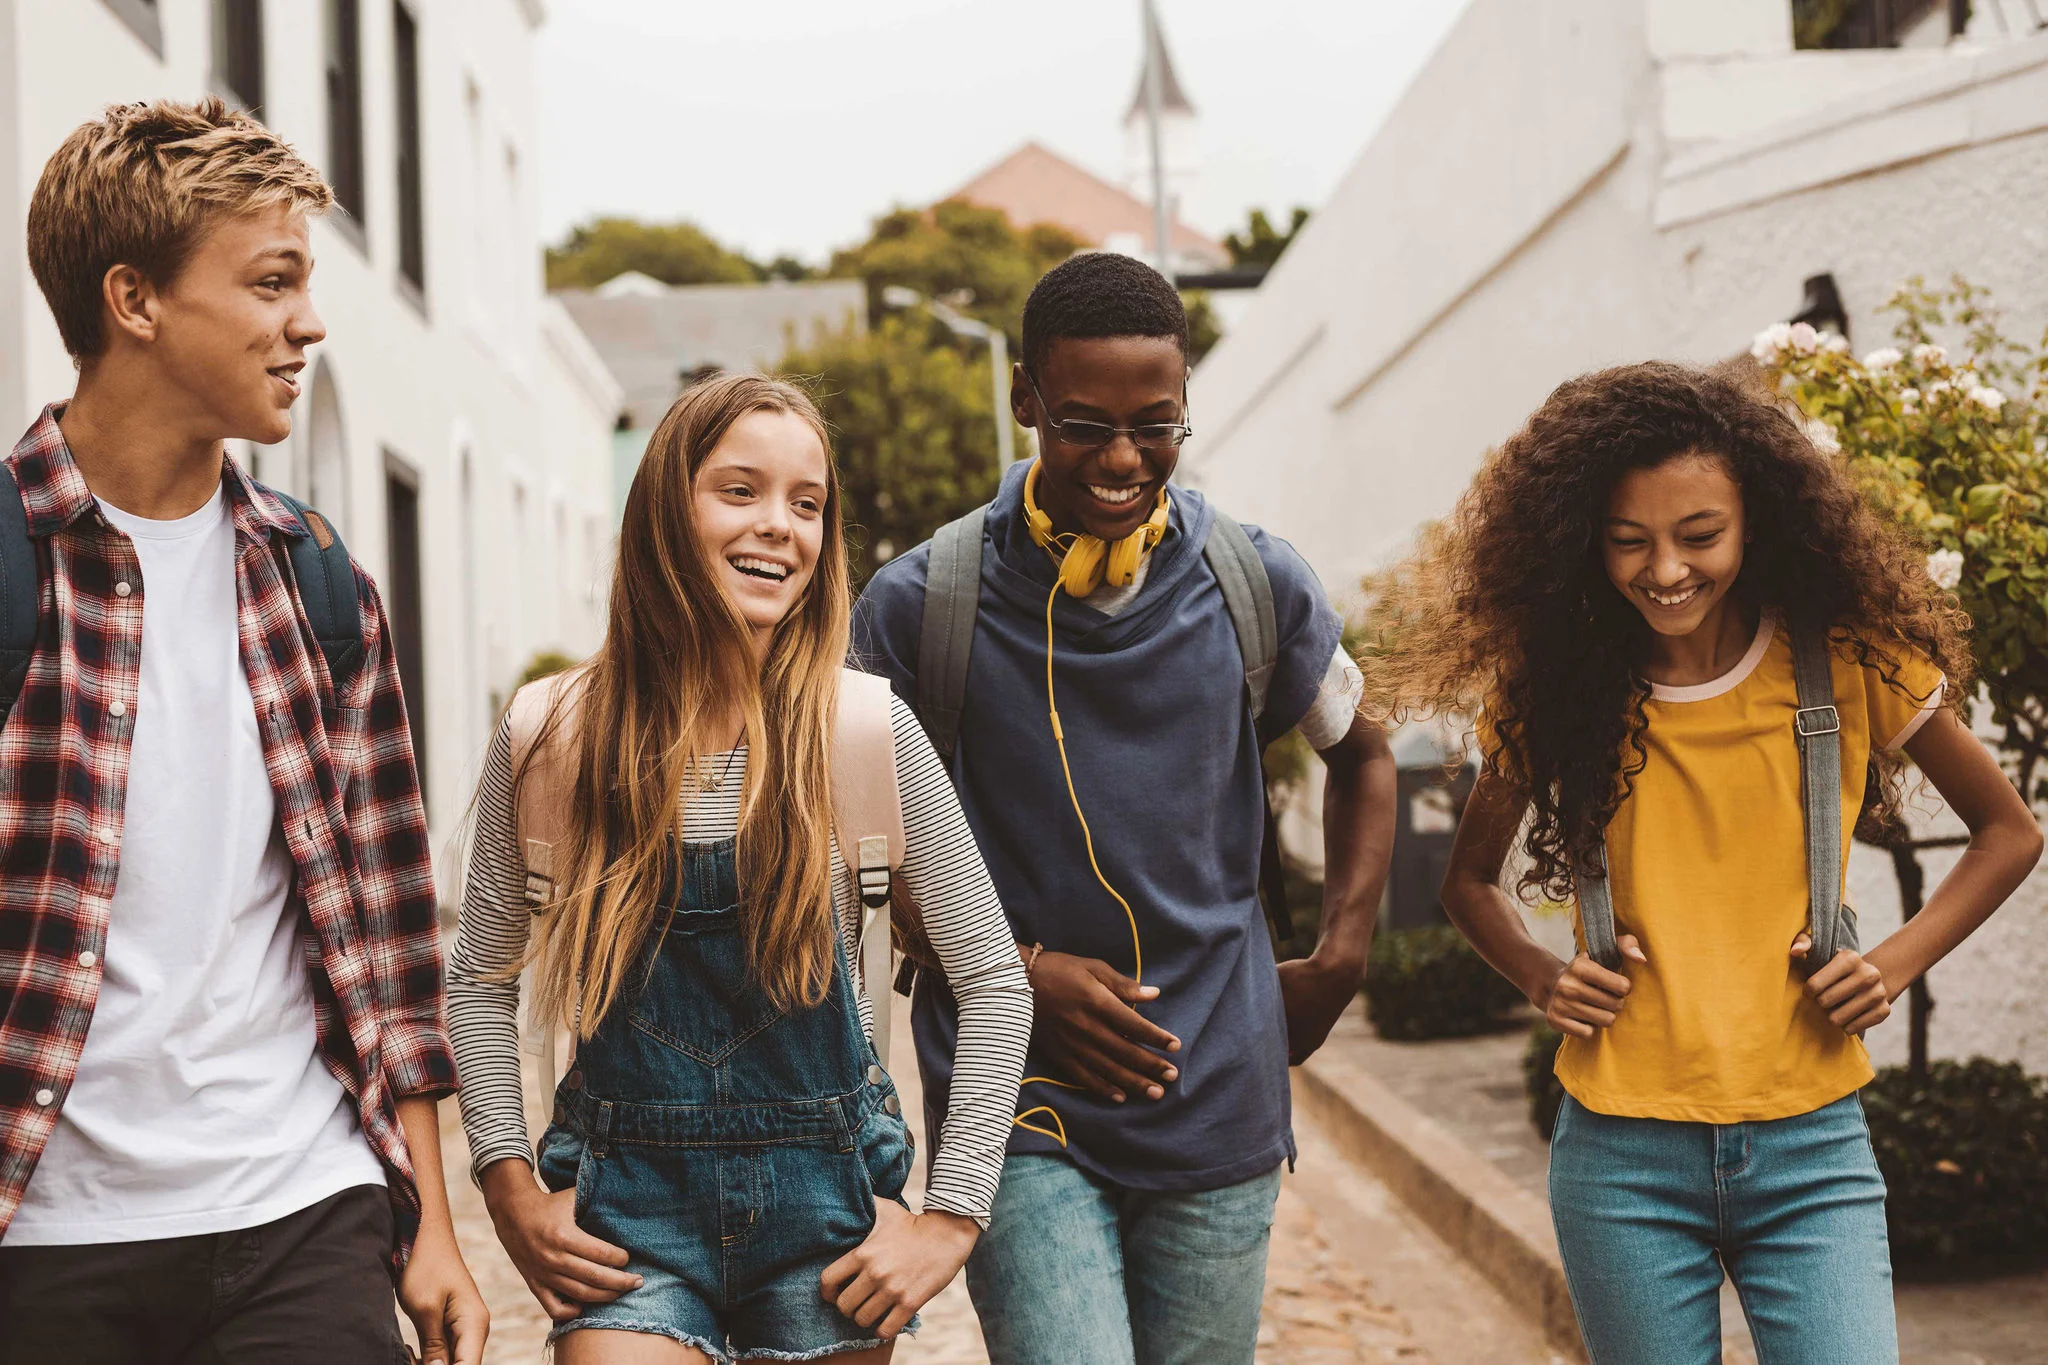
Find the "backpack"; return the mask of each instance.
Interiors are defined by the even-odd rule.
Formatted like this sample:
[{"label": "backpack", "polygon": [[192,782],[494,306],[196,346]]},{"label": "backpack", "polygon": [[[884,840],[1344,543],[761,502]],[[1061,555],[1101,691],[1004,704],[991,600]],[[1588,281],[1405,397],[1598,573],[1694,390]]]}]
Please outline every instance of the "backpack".
[{"label": "backpack", "polygon": [[[1838,951],[1858,947],[1856,912],[1844,901],[1841,835],[1841,788],[1840,719],[1835,704],[1826,630],[1797,622],[1789,628],[1798,696],[1792,730],[1801,755],[1803,818],[1809,889],[1808,933],[1813,943],[1800,965],[1807,976],[1832,960]],[[1605,869],[1580,868],[1576,875],[1581,924],[1587,955],[1609,970],[1619,972],[1623,964],[1616,937],[1612,898]]]},{"label": "backpack", "polygon": [[[894,874],[903,859],[904,837],[891,717],[891,689],[886,679],[842,669],[831,757],[835,839],[841,857],[853,872],[863,912],[857,972],[872,1013],[872,1038],[877,1057],[887,1064],[890,1038],[889,986],[892,944],[910,959],[935,968],[938,962],[917,912]],[[563,836],[572,775],[566,770],[565,725],[559,725],[544,748],[535,749],[539,733],[558,695],[583,675],[580,667],[527,684],[516,693],[507,710],[513,770],[516,777],[515,830],[525,870],[527,904],[537,912],[554,894],[553,848]],[[554,1028],[552,1022],[529,1017],[529,1040],[540,1061],[543,1094],[555,1089]]]},{"label": "backpack", "polygon": [[[969,663],[979,606],[983,534],[988,509],[985,505],[940,528],[932,538],[919,641],[915,710],[940,756],[950,762],[957,745],[966,698]],[[1222,592],[1244,663],[1244,690],[1262,750],[1274,737],[1264,729],[1267,695],[1279,650],[1272,581],[1242,525],[1217,509],[1202,552]],[[1263,830],[1258,891],[1277,948],[1292,939],[1295,928],[1286,898],[1276,817],[1262,781]],[[897,988],[909,994],[908,969]]]},{"label": "backpack", "polygon": [[[294,513],[299,529],[287,533],[286,556],[305,620],[325,658],[336,698],[343,696],[362,665],[364,643],[353,568],[347,549],[324,516],[288,495],[267,489]],[[0,462],[0,726],[17,702],[38,643],[41,593],[37,547],[29,534],[20,489],[10,465]]]}]

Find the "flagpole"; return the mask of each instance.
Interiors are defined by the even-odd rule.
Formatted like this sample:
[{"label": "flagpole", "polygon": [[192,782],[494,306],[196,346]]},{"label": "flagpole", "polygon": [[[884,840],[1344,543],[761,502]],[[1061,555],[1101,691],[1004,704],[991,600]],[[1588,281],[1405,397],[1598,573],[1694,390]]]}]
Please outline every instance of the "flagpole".
[{"label": "flagpole", "polygon": [[1163,46],[1153,0],[1140,0],[1145,46],[1145,95],[1150,155],[1155,237],[1154,243],[1157,268],[1171,281],[1173,277],[1170,251],[1168,210],[1162,149],[1161,100]]}]

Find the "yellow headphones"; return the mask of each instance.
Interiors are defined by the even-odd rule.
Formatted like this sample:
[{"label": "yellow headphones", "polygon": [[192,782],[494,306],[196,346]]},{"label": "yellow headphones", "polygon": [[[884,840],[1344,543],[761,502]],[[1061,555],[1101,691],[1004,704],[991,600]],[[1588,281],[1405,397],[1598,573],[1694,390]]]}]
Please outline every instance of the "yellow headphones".
[{"label": "yellow headphones", "polygon": [[[1035,489],[1042,466],[1035,462],[1025,478],[1024,505],[1027,527],[1034,541],[1059,563],[1059,574],[1046,602],[1046,680],[1049,723],[1058,750],[1071,804],[1082,832],[1090,866],[1098,882],[1126,914],[1131,929],[1133,949],[1132,980],[1143,982],[1142,946],[1134,910],[1126,898],[1110,883],[1097,860],[1090,829],[1076,792],[1057,709],[1054,685],[1054,603],[1062,589],[1078,600],[1106,582],[1115,587],[1129,586],[1138,569],[1166,532],[1171,504],[1163,488],[1151,517],[1133,533],[1112,544],[1092,535],[1055,533],[1050,517],[1036,504]],[[1056,1139],[1063,1147],[1068,1144],[1063,1121],[1052,1106],[1040,1104],[1014,1115],[1012,1124]],[[1025,1076],[1019,1086],[1045,1084],[1068,1089],[1083,1089],[1076,1084],[1048,1076]],[[1054,1126],[1049,1128],[1027,1120],[1042,1114]]]},{"label": "yellow headphones", "polygon": [[1035,490],[1043,466],[1035,461],[1025,478],[1024,505],[1027,529],[1034,540],[1059,562],[1059,586],[1075,599],[1085,597],[1106,582],[1112,586],[1129,586],[1141,564],[1166,533],[1171,502],[1163,488],[1151,517],[1133,533],[1112,544],[1086,533],[1066,535],[1055,532],[1051,518],[1037,505]]}]

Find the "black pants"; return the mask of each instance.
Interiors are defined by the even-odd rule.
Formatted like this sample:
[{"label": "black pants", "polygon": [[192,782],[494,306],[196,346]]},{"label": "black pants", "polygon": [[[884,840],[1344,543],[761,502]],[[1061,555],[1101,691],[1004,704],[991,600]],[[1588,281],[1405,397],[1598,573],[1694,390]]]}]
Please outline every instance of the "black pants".
[{"label": "black pants", "polygon": [[281,1219],[247,1230],[136,1242],[65,1246],[0,1247],[0,1365],[370,1365],[395,1365],[408,1359],[398,1331],[392,1284],[385,1267],[394,1229],[386,1190],[378,1186],[357,1186]]}]

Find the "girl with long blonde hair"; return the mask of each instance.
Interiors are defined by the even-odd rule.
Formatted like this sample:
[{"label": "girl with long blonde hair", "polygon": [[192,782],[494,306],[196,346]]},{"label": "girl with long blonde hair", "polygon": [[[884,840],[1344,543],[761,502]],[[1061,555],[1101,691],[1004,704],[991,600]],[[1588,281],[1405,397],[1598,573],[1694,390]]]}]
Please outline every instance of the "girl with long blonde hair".
[{"label": "girl with long blonde hair", "polygon": [[[892,698],[891,725],[905,831],[901,876],[963,1007],[957,1064],[974,1079],[949,1114],[921,1215],[900,1202],[912,1159],[911,1141],[852,978],[861,910],[853,877],[834,841],[832,743],[850,615],[839,489],[822,418],[803,391],[778,380],[731,374],[683,393],[652,436],[625,506],[604,644],[587,663],[516,698],[511,713],[541,718],[519,743],[511,717],[499,728],[482,775],[449,998],[473,1163],[503,1245],[550,1317],[563,1364],[856,1356],[885,1360],[919,1307],[955,1276],[989,1216],[1030,1026],[1030,997],[1013,941],[944,771],[907,707]],[[538,1018],[573,1032],[577,1050],[534,1158],[527,1150],[517,1039],[517,973],[529,971]],[[561,792],[559,832],[541,868],[520,841],[526,783],[544,781]]]}]

